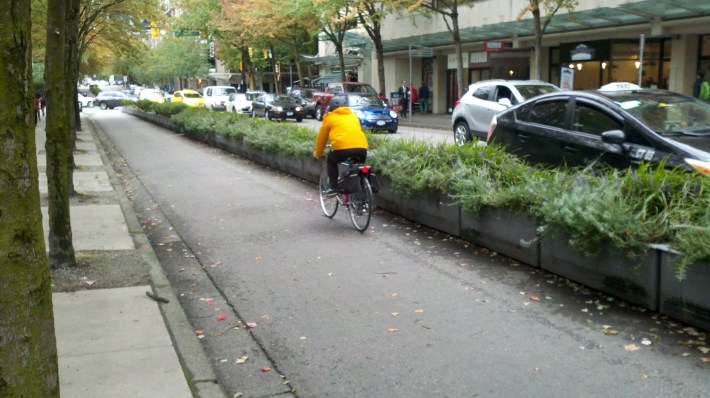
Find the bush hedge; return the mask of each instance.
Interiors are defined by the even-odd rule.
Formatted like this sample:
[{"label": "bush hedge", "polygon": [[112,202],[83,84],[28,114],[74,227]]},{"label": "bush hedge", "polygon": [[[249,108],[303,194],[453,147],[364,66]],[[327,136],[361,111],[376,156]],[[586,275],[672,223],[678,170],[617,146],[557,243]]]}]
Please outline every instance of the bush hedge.
[{"label": "bush hedge", "polygon": [[[587,255],[593,255],[610,242],[631,256],[645,250],[651,243],[667,243],[682,252],[678,262],[678,276],[682,278],[688,265],[698,261],[710,261],[710,179],[700,174],[643,165],[639,169],[617,170],[597,166],[580,169],[549,169],[533,166],[495,146],[437,144],[407,139],[389,139],[368,133],[370,148],[367,161],[380,175],[388,177],[392,182],[393,188],[407,197],[432,194],[438,191],[448,194],[466,213],[475,214],[483,207],[510,208],[528,213],[540,221],[544,231],[554,231],[569,236],[572,247]],[[173,104],[153,104],[149,110],[169,116],[176,125],[203,139],[211,132],[243,141],[253,147],[303,158],[312,156],[316,133],[311,129],[283,123],[275,123],[238,114],[187,108],[176,109]]]}]

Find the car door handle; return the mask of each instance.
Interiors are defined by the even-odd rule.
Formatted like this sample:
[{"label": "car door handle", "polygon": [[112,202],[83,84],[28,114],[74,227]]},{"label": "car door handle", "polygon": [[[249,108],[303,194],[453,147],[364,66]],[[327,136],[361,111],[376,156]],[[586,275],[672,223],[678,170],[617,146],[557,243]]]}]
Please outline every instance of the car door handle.
[{"label": "car door handle", "polygon": [[566,152],[570,152],[574,153],[578,152],[578,149],[574,147],[569,146],[565,146],[564,148]]}]

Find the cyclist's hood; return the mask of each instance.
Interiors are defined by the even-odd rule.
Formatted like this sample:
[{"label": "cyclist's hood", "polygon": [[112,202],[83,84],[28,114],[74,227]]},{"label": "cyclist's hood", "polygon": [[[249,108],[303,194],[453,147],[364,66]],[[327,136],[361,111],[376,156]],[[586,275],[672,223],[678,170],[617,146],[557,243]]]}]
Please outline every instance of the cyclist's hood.
[{"label": "cyclist's hood", "polygon": [[332,113],[340,115],[345,115],[354,113],[350,110],[350,108],[346,106],[341,106],[337,108],[328,113]]}]

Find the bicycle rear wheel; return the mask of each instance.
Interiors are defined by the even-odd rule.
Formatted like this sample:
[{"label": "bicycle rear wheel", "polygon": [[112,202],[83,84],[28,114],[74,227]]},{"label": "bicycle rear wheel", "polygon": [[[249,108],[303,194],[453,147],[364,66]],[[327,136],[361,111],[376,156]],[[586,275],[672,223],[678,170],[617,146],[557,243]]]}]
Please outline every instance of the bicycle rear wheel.
[{"label": "bicycle rear wheel", "polygon": [[329,180],[326,168],[324,167],[321,173],[319,183],[319,190],[320,204],[323,211],[326,216],[330,218],[333,218],[337,211],[339,203],[338,200],[337,195],[330,195],[326,196],[325,194],[330,188]]},{"label": "bicycle rear wheel", "polygon": [[374,196],[370,184],[366,175],[362,175],[360,178],[361,191],[359,192],[350,194],[348,208],[352,223],[358,231],[363,232],[368,228],[370,222],[372,211],[374,211]]}]

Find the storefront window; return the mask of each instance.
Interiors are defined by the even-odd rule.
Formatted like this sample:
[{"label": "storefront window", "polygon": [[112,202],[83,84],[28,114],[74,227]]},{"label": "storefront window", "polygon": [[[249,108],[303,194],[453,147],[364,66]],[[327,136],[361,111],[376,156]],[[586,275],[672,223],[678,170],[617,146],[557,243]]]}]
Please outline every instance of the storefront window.
[{"label": "storefront window", "polygon": [[706,80],[710,79],[710,35],[704,35],[700,37],[700,44],[698,66],[698,71],[705,71],[705,78]]},{"label": "storefront window", "polygon": [[644,48],[643,61],[643,67],[640,63],[640,45],[638,41],[628,42],[616,42],[612,44],[612,57],[610,81],[617,82],[624,82],[639,83],[639,72],[641,69],[641,86],[649,88],[660,88],[667,89],[670,70],[671,46],[668,40],[646,41]]}]

